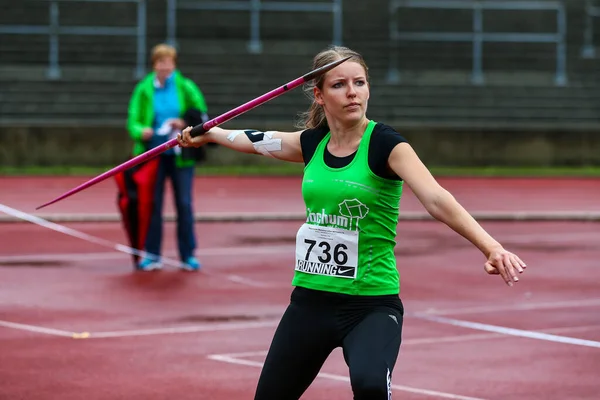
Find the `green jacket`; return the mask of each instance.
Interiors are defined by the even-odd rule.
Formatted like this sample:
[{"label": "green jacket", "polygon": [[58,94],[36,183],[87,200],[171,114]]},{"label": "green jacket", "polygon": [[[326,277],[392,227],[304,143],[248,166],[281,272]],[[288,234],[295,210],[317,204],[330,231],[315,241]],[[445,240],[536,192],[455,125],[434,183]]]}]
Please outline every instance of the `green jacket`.
[{"label": "green jacket", "polygon": [[[147,149],[142,138],[142,132],[144,128],[152,127],[154,118],[154,85],[155,73],[153,72],[142,79],[135,87],[129,103],[128,114],[127,127],[130,137],[134,140],[133,153],[134,157],[146,151]],[[193,81],[183,76],[180,72],[176,70],[174,77],[178,95],[181,112],[181,116],[187,110],[193,108],[197,109],[204,113],[207,113],[207,106],[204,97],[202,93]],[[195,162],[193,159],[187,160],[183,160],[180,154],[177,157],[177,165],[181,167],[188,166],[193,166]]]}]

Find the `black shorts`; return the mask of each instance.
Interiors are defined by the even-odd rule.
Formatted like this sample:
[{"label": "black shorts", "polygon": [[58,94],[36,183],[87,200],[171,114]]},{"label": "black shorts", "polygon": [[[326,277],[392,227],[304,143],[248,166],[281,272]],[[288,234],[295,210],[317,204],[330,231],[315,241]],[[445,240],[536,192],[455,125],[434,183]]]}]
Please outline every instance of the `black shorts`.
[{"label": "black shorts", "polygon": [[291,301],[276,331],[259,380],[255,400],[297,400],[313,381],[328,357],[335,348],[342,347],[345,361],[350,370],[350,377],[355,399],[387,400],[391,390],[390,386],[391,374],[396,361],[400,345],[404,310],[399,295],[371,296],[356,296],[325,292],[302,288],[295,288],[291,296]]}]

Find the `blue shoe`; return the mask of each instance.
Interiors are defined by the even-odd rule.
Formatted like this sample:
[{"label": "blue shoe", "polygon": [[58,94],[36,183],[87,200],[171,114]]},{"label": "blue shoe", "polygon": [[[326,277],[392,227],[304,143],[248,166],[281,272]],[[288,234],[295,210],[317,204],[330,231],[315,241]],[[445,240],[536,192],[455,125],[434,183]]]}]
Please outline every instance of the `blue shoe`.
[{"label": "blue shoe", "polygon": [[163,267],[160,261],[149,258],[143,258],[138,264],[137,268],[138,270],[147,271],[159,270]]},{"label": "blue shoe", "polygon": [[201,268],[201,264],[199,262],[195,257],[191,256],[185,260],[181,267],[182,268],[188,271],[197,271]]}]

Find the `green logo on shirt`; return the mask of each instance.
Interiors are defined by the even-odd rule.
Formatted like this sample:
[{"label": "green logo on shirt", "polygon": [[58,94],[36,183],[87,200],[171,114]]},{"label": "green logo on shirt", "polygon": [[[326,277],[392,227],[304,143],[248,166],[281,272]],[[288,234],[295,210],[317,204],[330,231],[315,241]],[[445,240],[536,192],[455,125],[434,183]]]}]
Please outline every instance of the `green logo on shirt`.
[{"label": "green logo on shirt", "polygon": [[369,213],[369,208],[358,200],[356,199],[350,199],[342,201],[338,206],[339,214],[327,214],[323,208],[319,213],[311,212],[311,209],[307,209],[307,222],[325,226],[331,226],[349,230],[357,230],[359,221],[365,217]]}]

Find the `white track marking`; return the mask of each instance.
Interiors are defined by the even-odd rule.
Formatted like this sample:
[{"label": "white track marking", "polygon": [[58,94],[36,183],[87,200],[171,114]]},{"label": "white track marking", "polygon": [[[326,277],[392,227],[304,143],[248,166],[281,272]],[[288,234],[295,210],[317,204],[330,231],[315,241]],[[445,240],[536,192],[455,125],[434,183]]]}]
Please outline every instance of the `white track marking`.
[{"label": "white track marking", "polygon": [[[122,253],[143,257],[155,255],[93,236],[83,232],[57,224],[7,206],[0,204],[0,211],[19,219],[24,220],[45,228],[92,243],[115,250]],[[54,260],[64,260],[77,261],[94,259],[111,259],[122,258],[120,254],[106,253],[92,253],[80,254],[16,255],[0,257],[0,264]],[[245,255],[243,256],[271,254],[290,251],[294,247],[287,246],[260,246],[211,248],[197,251],[198,256],[216,256],[220,257]],[[268,288],[279,286],[255,281],[234,275],[230,275],[226,278],[234,282],[248,286]],[[161,261],[165,264],[176,267],[182,267],[182,262],[162,256]],[[213,276],[221,276],[210,272],[206,274]]]},{"label": "white track marking", "polygon": [[49,335],[67,337],[72,337],[76,332],[71,332],[55,329],[25,324],[11,322],[9,321],[0,321],[0,326],[14,329],[27,331],[32,332],[45,334]]},{"label": "white track marking", "polygon": [[570,300],[551,302],[546,302],[523,304],[523,303],[508,305],[482,306],[470,307],[451,309],[441,309],[429,308],[420,314],[437,315],[457,315],[466,314],[491,313],[501,311],[516,311],[565,308],[574,308],[600,306],[600,298],[594,298],[592,299]]},{"label": "white track marking", "polygon": [[431,315],[423,314],[416,314],[415,316],[421,319],[443,324],[462,327],[476,330],[480,330],[497,333],[505,335],[521,337],[539,340],[596,348],[600,348],[600,342],[556,335],[533,331],[510,328],[506,327],[466,321]]},{"label": "white track marking", "polygon": [[[33,215],[15,209],[2,204],[0,204],[0,211],[12,216],[55,231],[70,236],[75,237],[88,242],[96,244],[100,246],[107,247],[120,252],[141,257],[156,257],[155,255],[126,246],[121,244],[117,244],[107,240],[87,234],[65,226],[54,223]],[[182,263],[165,258],[161,258],[163,263],[179,267]]]},{"label": "white track marking", "polygon": [[[137,256],[144,257],[150,256],[155,257],[155,255],[120,244],[114,243],[110,241],[58,224],[4,205],[0,203],[0,211],[19,219],[30,222],[39,226],[70,236],[124,253]],[[287,250],[293,247],[288,246],[277,246],[261,247],[253,246],[244,247],[242,252],[239,248],[228,248],[208,249],[198,252],[199,255],[216,255],[221,256],[235,254],[240,255],[263,254],[271,252],[279,252],[284,248]],[[161,261],[165,264],[178,267],[182,266],[181,262],[164,257],[161,257]]]},{"label": "white track marking", "polygon": [[[0,326],[14,329],[65,337],[88,338],[105,338],[158,335],[179,334],[202,332],[227,331],[234,331],[252,329],[257,329],[276,326],[280,320],[272,320],[261,322],[212,324],[178,327],[172,327],[137,330],[129,330],[106,332],[88,332],[80,333],[6,321],[0,321]],[[433,344],[453,342],[463,342],[492,339],[505,336],[504,334],[496,333],[488,334],[473,334],[449,336],[409,339],[403,340],[402,346],[412,345]],[[600,329],[600,325],[584,325],[586,326],[562,327],[543,329],[532,332],[562,333],[583,332],[593,330]],[[227,356],[238,357],[265,356],[267,351],[252,351],[254,352],[232,353]]]},{"label": "white track marking", "polygon": [[[485,333],[483,334],[470,334],[451,336],[447,336],[423,338],[408,339],[402,340],[402,346],[412,345],[437,344],[455,342],[467,342],[481,340],[486,340],[506,337],[507,336],[499,333]],[[591,331],[600,329],[600,325],[584,325],[586,326],[565,327],[561,327],[537,330],[533,332],[556,333],[570,333]]]},{"label": "white track marking", "polygon": [[89,338],[107,338],[156,335],[189,333],[200,332],[233,331],[252,329],[268,328],[276,326],[279,322],[279,320],[270,320],[272,321],[237,323],[211,324],[191,326],[164,328],[147,329],[137,330],[131,330],[107,332],[98,332],[90,333]]},{"label": "white track marking", "polygon": [[[233,323],[213,324],[179,327],[155,328],[140,330],[130,330],[107,332],[91,332],[89,338],[102,338],[119,337],[142,336],[160,335],[169,334],[180,334],[200,332],[233,331],[252,329],[268,328],[277,326],[280,320],[273,320],[261,322]],[[483,334],[479,335],[467,335],[447,337],[415,339],[402,342],[409,345],[422,344],[428,344],[446,341],[456,341],[460,338],[467,339],[464,341],[488,338],[503,337],[499,334]],[[571,327],[565,327],[548,329],[544,329],[545,332],[570,332],[594,330],[600,328],[600,325],[587,325],[589,326]],[[245,357],[249,356],[266,355],[266,352],[249,352],[247,353],[236,353],[235,356]]]},{"label": "white track marking", "polygon": [[263,364],[262,362],[248,360],[240,358],[233,357],[226,355],[215,354],[207,356],[207,358],[218,361],[234,364],[250,366],[262,368]]},{"label": "white track marking", "polygon": [[[36,254],[24,254],[4,256],[0,256],[0,263],[6,264],[11,262],[44,261],[70,261],[93,260],[121,259],[125,257],[121,253],[113,252],[99,252],[95,253],[58,253]],[[220,257],[244,255],[242,256],[258,255],[287,253],[295,248],[292,246],[254,246],[250,247],[240,246],[238,247],[220,247],[201,249],[196,251],[197,256],[215,256]],[[174,260],[171,260],[172,263],[178,263]]]},{"label": "white track marking", "polygon": [[[424,338],[406,339],[402,340],[402,346],[410,346],[428,344],[432,344],[452,342],[467,342],[472,341],[493,339],[507,336],[497,333],[487,333],[485,334],[470,334],[451,336],[432,337]],[[551,328],[539,330],[538,332],[555,333],[565,333],[582,332],[600,329],[600,325],[584,325],[586,326],[564,327]],[[255,351],[248,352],[230,353],[221,355],[236,358],[240,358],[264,356],[267,356],[267,350]]]},{"label": "white track marking", "polygon": [[[237,275],[229,275],[228,274],[227,279],[233,282],[243,284],[249,286],[260,288],[273,288],[276,286],[275,285],[263,282],[250,279]],[[287,287],[289,286],[277,285],[283,288],[283,287]]]},{"label": "white track marking", "polygon": [[210,324],[176,327],[155,328],[136,330],[110,331],[108,332],[72,332],[37,326],[11,322],[9,321],[0,321],[0,326],[8,328],[58,336],[82,338],[81,335],[85,333],[85,338],[89,339],[102,338],[112,338],[142,336],[189,333],[202,332],[235,331],[276,327],[280,320],[268,320],[270,321],[256,322],[230,323]]},{"label": "white track marking", "polygon": [[[458,400],[485,400],[481,398],[469,397],[450,393],[430,390],[426,389],[411,387],[403,385],[391,384],[392,389],[400,391],[438,398]],[[350,383],[349,377],[344,376],[340,375],[336,375],[327,373],[319,373],[318,377],[339,381]]]},{"label": "white track marking", "polygon": [[[420,395],[446,399],[461,400],[485,400],[481,398],[470,397],[449,393],[400,385],[391,384],[391,386],[394,390],[418,394]],[[215,354],[213,355],[209,355],[208,358],[217,361],[233,364],[262,368],[263,364],[262,362],[248,360],[231,356],[226,354]],[[320,373],[316,376],[319,378],[350,383],[350,379],[346,376],[327,373]],[[244,354],[249,354],[254,355],[254,353],[241,353]],[[267,352],[260,352],[261,355]]]}]

